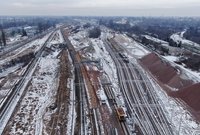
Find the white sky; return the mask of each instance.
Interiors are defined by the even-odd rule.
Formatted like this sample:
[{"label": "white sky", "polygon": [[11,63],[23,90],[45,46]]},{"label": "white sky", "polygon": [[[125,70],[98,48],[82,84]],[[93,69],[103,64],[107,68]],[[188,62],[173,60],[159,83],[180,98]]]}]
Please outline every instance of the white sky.
[{"label": "white sky", "polygon": [[200,10],[200,0],[0,0],[0,15],[79,15],[100,16],[199,16]]}]

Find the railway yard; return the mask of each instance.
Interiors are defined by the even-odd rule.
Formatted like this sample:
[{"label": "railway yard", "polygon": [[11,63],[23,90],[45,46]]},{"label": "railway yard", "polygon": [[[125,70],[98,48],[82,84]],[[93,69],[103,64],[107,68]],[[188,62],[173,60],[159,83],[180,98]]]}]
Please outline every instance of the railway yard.
[{"label": "railway yard", "polygon": [[199,135],[200,125],[185,108],[180,105],[180,101],[171,97],[164,91],[161,83],[141,64],[140,59],[153,52],[124,34],[120,34],[105,27],[101,28],[102,32],[100,38],[89,38],[87,34],[88,29],[81,29],[77,32],[73,32],[73,26],[66,26],[65,25],[52,29],[41,35],[25,42],[0,53],[0,69],[4,72],[0,72],[0,134],[4,135],[19,135],[23,134],[30,135],[79,135],[175,135]]}]

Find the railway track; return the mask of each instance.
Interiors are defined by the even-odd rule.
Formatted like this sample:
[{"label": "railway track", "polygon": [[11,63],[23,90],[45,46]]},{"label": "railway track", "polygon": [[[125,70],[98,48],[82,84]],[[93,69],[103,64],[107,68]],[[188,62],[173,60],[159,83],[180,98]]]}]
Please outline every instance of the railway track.
[{"label": "railway track", "polygon": [[69,98],[69,93],[70,93],[68,89],[67,88],[67,81],[66,81],[70,74],[70,70],[68,65],[67,65],[69,60],[67,58],[68,55],[67,50],[63,50],[61,53],[61,60],[60,77],[59,85],[58,89],[55,103],[57,107],[57,109],[55,113],[53,115],[52,119],[51,126],[50,126],[52,129],[50,134],[53,135],[58,134],[66,134],[66,130],[65,127],[67,123],[66,116],[67,118],[66,111],[67,111],[66,98]]},{"label": "railway track", "polygon": [[[76,91],[72,91],[72,99],[73,97],[72,102],[73,102],[72,104],[72,108],[73,112],[72,110],[71,121],[70,133],[71,135],[75,134],[75,128],[76,120],[75,116],[76,118],[75,114],[77,101],[76,101],[78,97],[79,99],[80,95],[78,95],[77,90],[79,86],[79,80],[77,79],[78,77],[77,72],[78,72],[77,68],[78,68],[76,65],[74,69],[73,67],[73,72],[75,73],[74,78],[74,85],[75,83],[74,90]],[[65,32],[63,30],[64,27],[61,28],[61,33],[66,45],[67,45],[67,51],[69,54],[68,58],[69,56],[71,60],[70,62],[73,66],[76,60],[75,55],[75,51],[73,47],[67,37],[68,35],[66,36]],[[80,105],[80,102],[78,102],[78,105]],[[77,118],[79,116],[78,114]],[[80,109],[79,107],[78,109]]]},{"label": "railway track", "polygon": [[[113,105],[115,111],[116,110],[117,110],[118,106],[117,105],[116,99],[111,87],[107,85],[108,86],[104,86],[104,89],[107,96],[111,105]],[[124,135],[129,135],[130,133],[130,129],[129,131],[128,125],[126,121],[119,121],[118,117],[116,117],[118,124],[120,125]],[[117,113],[115,112],[115,116],[117,116]]]},{"label": "railway track", "polygon": [[[132,79],[136,80],[137,79],[136,76],[142,81],[133,83],[135,87],[136,87],[138,91],[136,92],[139,92],[138,95],[142,95],[140,99],[142,99],[145,105],[145,110],[147,110],[147,114],[149,115],[149,118],[154,117],[155,117],[155,121],[154,122],[155,124],[159,123],[162,124],[162,126],[161,126],[158,124],[157,128],[158,127],[160,126],[159,130],[160,129],[162,129],[164,131],[163,134],[173,134],[172,128],[169,126],[170,124],[167,119],[165,115],[164,116],[164,111],[162,107],[163,105],[155,99],[158,99],[153,87],[152,84],[151,80],[148,77],[146,73],[140,65],[133,62],[133,64],[127,64],[128,66],[129,71],[127,71],[133,73],[129,75],[132,75]],[[121,48],[125,50],[129,53],[130,53],[129,50],[128,50],[122,46],[120,46]],[[152,104],[155,107],[151,107]]]},{"label": "railway track", "polygon": [[[151,91],[153,90],[150,83],[147,84],[147,78],[144,77],[143,72],[139,71],[137,67],[131,63],[128,64],[123,62],[119,56],[117,54],[118,50],[113,46],[115,45],[111,45],[107,47],[108,52],[110,53],[115,62],[117,67],[124,67],[122,68],[117,68],[118,75],[121,88],[123,94],[125,98],[129,117],[133,117],[135,122],[142,130],[142,134],[156,134],[169,135],[173,134],[172,130],[161,108],[159,103],[154,99],[156,99],[155,95],[156,94]],[[151,104],[157,105],[155,107],[155,108],[156,109],[152,108]],[[133,81],[135,80],[140,80],[142,81]],[[142,80],[145,80],[144,83]],[[144,91],[144,87],[146,88]],[[146,95],[148,95],[148,99],[147,97]]]},{"label": "railway track", "polygon": [[[83,135],[87,134],[86,124],[86,111],[85,109],[89,110],[88,106],[88,100],[86,94],[85,84],[84,79],[82,73],[80,64],[76,64],[79,63],[78,59],[77,59],[75,50],[73,46],[69,40],[68,37],[68,33],[62,29],[61,32],[64,38],[65,43],[72,59],[73,64],[75,67],[74,71],[75,73],[75,91],[77,102],[77,107],[76,109],[77,113],[77,117],[75,123],[75,127],[73,127],[70,129],[73,130],[72,128],[75,128],[74,131],[74,134],[78,134]],[[72,123],[71,125],[73,125]]]},{"label": "railway track", "polygon": [[[114,49],[115,48],[111,48],[107,47],[109,51],[117,66],[118,67],[124,67],[122,68],[118,68],[117,67],[119,80],[126,80],[124,81],[119,81],[120,83],[121,89],[126,101],[128,116],[130,119],[134,119],[134,123],[139,126],[141,134],[159,134],[168,135],[172,134],[172,133],[168,126],[167,127],[168,123],[159,105],[155,99],[155,93],[152,93],[150,89],[151,89],[148,85],[149,81],[146,81],[144,77],[142,76],[140,71],[133,65],[129,64],[125,64],[122,60],[118,60],[120,59],[116,52],[113,53]],[[79,116],[77,117],[81,120],[79,125],[77,121],[77,126],[75,127],[80,127],[80,128],[77,133],[80,134],[86,134],[86,130],[84,125],[86,124],[86,118],[84,112],[84,102],[87,102],[85,91],[85,86],[80,85],[76,88],[79,90],[79,95],[77,95],[79,100],[79,108],[78,112],[80,112]],[[76,84],[84,84],[84,80],[82,75],[81,74],[81,69],[80,65],[77,64],[78,62],[75,57],[75,53],[74,49],[70,43],[68,43],[68,50],[71,52],[71,56],[73,60],[76,64],[75,68],[76,78]],[[99,134],[100,130],[97,124],[98,119],[97,121],[96,111],[92,110],[92,113],[93,117],[91,117],[91,121],[93,121],[92,127],[94,135],[95,134]],[[120,124],[123,130],[124,130],[124,134],[132,134],[129,129],[128,124],[125,122],[120,122]],[[110,90],[109,91],[108,89],[107,94],[110,100],[114,99],[113,95]],[[152,97],[147,100],[145,97],[146,92],[148,95],[148,97]],[[152,105],[150,105],[154,103],[156,109],[152,109]],[[67,38],[66,42],[69,42]]]},{"label": "railway track", "polygon": [[[121,77],[125,76],[121,73],[123,73],[122,68],[117,68],[119,83],[120,81],[120,89],[123,91],[121,91],[124,97],[127,109],[127,114],[129,118],[135,118],[135,122],[137,122],[137,123],[140,127],[145,127],[142,121],[139,118],[138,114],[134,112],[136,111],[129,96],[128,95],[125,91],[125,89],[128,89],[124,81],[121,81],[124,79]],[[107,50],[110,54],[114,61],[116,65],[116,67],[120,67],[120,65],[118,60],[115,55],[115,51],[114,53],[111,49],[112,46],[109,46],[109,44],[110,43],[106,42],[108,45],[106,47]],[[147,132],[146,129],[147,128],[144,128],[143,131],[143,132]]]},{"label": "railway track", "polygon": [[[75,82],[76,92],[77,106],[78,106],[76,110],[78,115],[77,116],[76,121],[76,125],[74,134],[78,134],[82,135],[93,134],[97,135],[104,134],[104,130],[100,123],[101,115],[100,117],[100,112],[98,108],[89,107],[89,101],[87,92],[86,79],[87,75],[85,74],[85,70],[83,66],[81,65],[80,58],[77,54],[73,46],[69,40],[68,38],[68,34],[64,31],[62,30],[61,32],[64,36],[65,43],[67,44],[67,49],[68,49],[73,62],[73,64],[75,67]],[[87,122],[89,119],[89,127],[87,126],[88,122]]]},{"label": "railway track", "polygon": [[[145,126],[148,126],[150,130],[152,133],[153,134],[158,134],[160,133],[165,134],[161,132],[163,131],[159,129],[162,129],[159,124],[157,124],[156,118],[153,116],[150,115],[154,114],[151,110],[150,111],[151,107],[149,107],[149,103],[147,103],[143,97],[145,96],[141,93],[140,85],[139,85],[136,83],[135,85],[132,83],[128,83],[130,84],[129,86],[129,90],[132,89],[132,91],[131,91],[127,91],[127,93],[129,92],[130,96],[131,94],[133,98],[132,97],[132,102],[136,103],[134,104],[143,104],[146,106],[142,106],[140,105],[138,108],[137,106],[137,110],[140,110],[141,117],[140,115],[141,119],[143,115],[144,119],[144,120],[148,122],[149,123]],[[131,73],[129,72],[131,71],[127,70],[126,75],[128,79],[132,79],[131,78],[130,74],[127,73]],[[138,89],[138,91],[135,90]],[[134,86],[136,85],[136,87]]]},{"label": "railway track", "polygon": [[[140,83],[141,85],[137,85],[136,87],[138,87],[139,86],[140,88],[139,89],[140,89],[140,91],[139,92],[140,92],[140,94],[143,94],[144,96],[143,97],[145,96],[147,99],[148,102],[147,103],[151,105],[151,104],[157,104],[158,102],[155,99],[157,99],[157,96],[156,94],[155,91],[151,91],[154,90],[153,86],[152,86],[152,82],[149,77],[145,74],[145,71],[143,70],[142,67],[139,65],[138,64],[134,64],[134,66],[132,65],[131,67],[129,66],[127,68],[131,69],[132,71],[130,71],[134,73],[134,76],[135,76],[134,78],[134,80],[136,80],[136,76],[138,76],[139,75],[139,78],[143,81],[140,81]],[[155,115],[158,115],[157,119],[158,118],[158,122],[162,123],[161,122],[164,123],[165,125],[167,125],[167,130],[172,133],[173,131],[172,131],[171,127],[169,126],[171,124],[167,121],[166,116],[164,115],[164,111],[162,107],[158,107],[158,106],[163,106],[162,102],[158,104],[157,107],[154,108],[154,110],[156,110],[156,112],[154,112],[155,113]],[[124,50],[127,51],[129,54],[132,54],[129,52],[130,51],[125,48],[125,47],[122,46],[119,46],[117,47],[119,49],[120,48],[120,50]],[[147,109],[149,110],[149,107]],[[115,42],[116,44],[118,43]],[[142,91],[142,93],[140,91]],[[145,98],[143,98],[144,100]],[[160,114],[159,112],[161,112]],[[141,86],[143,86],[141,87]],[[116,48],[115,48],[116,49]],[[152,98],[153,97],[153,98]],[[147,106],[146,106],[147,107]],[[150,108],[151,109],[151,108]],[[157,112],[158,112],[158,113]],[[161,119],[160,119],[161,118]]]}]

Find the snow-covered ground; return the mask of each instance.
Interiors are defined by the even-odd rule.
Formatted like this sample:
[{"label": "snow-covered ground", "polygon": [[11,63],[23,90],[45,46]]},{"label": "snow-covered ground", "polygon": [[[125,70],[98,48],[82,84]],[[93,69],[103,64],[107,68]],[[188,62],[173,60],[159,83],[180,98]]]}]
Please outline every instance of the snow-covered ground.
[{"label": "snow-covered ground", "polygon": [[178,44],[181,43],[181,46],[189,50],[200,53],[200,45],[192,41],[188,40],[183,37],[183,33],[184,31],[180,33],[176,33],[170,36],[171,39]]},{"label": "snow-covered ground", "polygon": [[107,51],[105,47],[105,45],[102,40],[96,39],[91,39],[92,44],[95,50],[95,51],[92,56],[93,56],[94,59],[101,59],[101,63],[103,67],[103,70],[109,78],[110,82],[112,83],[113,89],[114,92],[116,97],[120,97],[117,99],[121,101],[118,102],[119,105],[124,106],[124,99],[122,97],[119,87],[117,72],[115,64],[110,55]]},{"label": "snow-covered ground", "polygon": [[1,86],[0,93],[0,107],[2,106],[5,101],[5,98],[8,96],[12,89],[19,80],[20,78],[17,76],[22,76],[25,71],[27,68],[27,66],[26,66],[22,68],[21,65],[22,64],[19,64],[15,66],[7,69],[6,71],[1,73],[0,75],[1,75],[0,77],[2,77],[0,82]]},{"label": "snow-covered ground", "polygon": [[[4,114],[1,118],[0,125],[0,133],[1,135],[3,131],[13,112],[22,95],[31,78],[31,75],[32,77],[34,71],[36,67],[35,65],[33,68],[33,70],[31,70],[27,76],[27,77],[24,82],[19,91],[18,90],[18,94],[14,96],[14,100],[12,101],[15,101],[11,103]],[[22,71],[21,73],[23,73]],[[21,134],[21,131],[20,132]]]},{"label": "snow-covered ground", "polygon": [[16,41],[21,41],[27,39],[28,37],[27,36],[23,37],[21,36],[23,35],[17,35],[13,37],[9,37],[7,41],[7,44],[12,44],[18,42]]},{"label": "snow-covered ground", "polygon": [[[136,63],[137,64],[139,69],[143,70],[144,74],[146,74],[146,76],[150,81],[156,93],[154,94],[158,95],[156,97],[158,98],[159,102],[167,117],[167,118],[172,125],[173,128],[176,134],[183,135],[185,135],[192,134],[194,131],[199,130],[200,126],[192,117],[189,112],[182,107],[174,98],[170,98],[165,92],[157,83],[154,79],[152,79],[146,71],[144,71],[140,65]],[[172,61],[174,61],[178,58],[176,58],[172,56],[169,56],[165,58],[168,59]],[[131,62],[138,62],[133,60],[132,60]],[[191,76],[193,75],[189,74],[191,78]],[[176,64],[174,62],[172,63]],[[200,132],[200,131],[198,132],[199,134]]]},{"label": "snow-covered ground", "polygon": [[[161,105],[169,121],[172,125],[173,129],[174,129],[176,134],[182,135],[186,135],[196,133],[195,135],[200,133],[199,128],[200,130],[200,125],[193,119],[190,113],[186,110],[174,99],[169,97],[161,87],[157,84],[155,80],[150,77],[147,72],[143,70],[143,71],[146,75],[146,76],[150,81],[154,88],[156,92],[156,96],[159,100],[159,102]],[[188,76],[193,77],[197,80],[200,79],[199,75],[200,75],[199,73],[194,72],[179,65],[173,62],[175,61],[179,58],[178,57],[172,56],[164,56],[164,58],[175,64],[185,71]],[[131,57],[133,56],[129,53],[126,54],[130,57],[128,58],[132,58],[131,62],[135,63],[138,67],[138,68],[142,70],[142,67],[138,64],[137,63],[136,59],[138,58],[136,57]],[[128,51],[131,49],[126,49],[126,47],[123,47]],[[118,42],[122,42],[120,39]],[[124,45],[123,43],[122,45]],[[145,49],[144,47],[143,49]],[[132,52],[131,50],[130,52]],[[129,56],[130,55],[132,56]]]},{"label": "snow-covered ground", "polygon": [[153,79],[148,76],[147,76],[153,85],[153,86],[155,90],[160,103],[162,106],[169,121],[172,125],[173,129],[174,129],[176,134],[179,135],[190,135],[188,134],[195,135],[199,135],[200,133],[200,125],[192,118],[191,114],[180,105],[174,98],[170,98],[165,92]]},{"label": "snow-covered ground", "polygon": [[[9,94],[14,86],[19,80],[19,78],[15,76],[19,76],[22,75],[23,72],[21,71],[25,71],[23,70],[27,68],[26,67],[22,68],[21,66],[23,65],[19,64],[15,66],[7,69],[7,70],[1,73],[0,74],[0,78],[2,78],[0,82],[0,86],[1,84],[0,89],[1,87],[0,92],[0,107],[2,106],[5,101],[4,100]],[[9,74],[11,74],[14,76],[12,77],[11,77],[8,79]],[[1,83],[4,81],[6,83]]]},{"label": "snow-covered ground", "polygon": [[67,83],[67,88],[70,89],[70,103],[68,107],[69,108],[69,112],[67,118],[68,119],[67,126],[67,134],[74,134],[75,121],[76,117],[76,109],[75,111],[76,107],[75,102],[76,101],[75,97],[76,99],[75,94],[75,87],[74,83],[75,79],[74,72],[74,68],[72,64],[72,60],[70,56],[68,54],[69,62],[70,60],[71,69],[71,73],[73,74],[71,78],[68,78]]},{"label": "snow-covered ground", "polygon": [[[143,71],[147,76],[151,82],[156,92],[157,97],[163,109],[167,115],[167,117],[176,133],[181,135],[185,135],[194,133],[195,131],[199,129],[199,125],[192,119],[191,115],[172,98],[170,98],[160,86],[150,77],[146,71]],[[79,50],[88,47],[91,52],[86,51],[84,54],[86,56],[90,59],[92,60],[96,60],[101,59],[102,67],[103,65],[103,70],[108,76],[113,86],[113,89],[116,95],[120,95],[117,76],[116,68],[114,63],[108,52],[106,50],[104,42],[101,41],[103,40],[97,39],[87,39],[85,35],[86,32],[80,32],[70,37],[70,39],[77,50]],[[133,61],[130,62],[137,62],[136,58],[137,59],[148,54],[150,52],[147,50],[141,45],[129,38],[124,35],[120,34],[116,34],[115,40],[121,44],[125,49],[128,53],[127,54]],[[102,32],[101,38],[109,37],[113,37],[113,35],[109,33],[104,33]],[[170,56],[165,58],[169,60],[173,62],[178,58],[175,57]],[[141,70],[142,68],[138,65]],[[162,43],[166,44],[165,42]],[[162,41],[157,41],[160,42]]]},{"label": "snow-covered ground", "polygon": [[[23,91],[26,89],[28,89],[24,97],[20,102],[21,103],[19,107],[17,108],[15,118],[14,116],[8,125],[9,127],[10,125],[10,134],[19,134],[21,133],[26,134],[30,133],[31,134],[42,134],[43,127],[44,121],[48,121],[48,114],[46,113],[47,109],[54,99],[53,97],[56,93],[57,86],[58,82],[58,77],[57,75],[58,71],[59,59],[57,59],[57,57],[60,51],[59,49],[58,49],[53,52],[45,57],[41,57],[29,74],[18,94],[16,97],[15,103],[11,104],[11,106],[9,110],[9,113],[2,119],[0,129],[0,133],[1,133],[6,123],[5,121],[8,121],[18,101],[19,101]],[[47,34],[46,36],[40,39],[38,39],[24,46],[27,48],[30,48],[36,45],[38,47],[34,47],[34,51],[35,51],[39,50],[50,35],[51,34]],[[24,69],[18,70],[14,68],[16,67],[14,67],[8,70],[13,73],[13,69],[17,70],[17,75],[21,76],[24,72],[27,67],[22,68]],[[14,52],[18,53],[16,55],[21,52],[22,47]],[[21,78],[17,78],[17,81],[16,79],[12,82],[15,83]],[[5,82],[4,87],[8,86]],[[10,80],[6,81],[10,83]],[[50,114],[53,112],[48,112]],[[3,72],[4,74],[7,72]],[[26,49],[23,50],[26,51]]]},{"label": "snow-covered ground", "polygon": [[[19,56],[20,56],[25,53],[25,54],[30,51],[35,51],[35,52],[39,50],[50,35],[51,34],[47,34],[47,35],[40,39],[35,40],[30,43],[27,44],[22,47],[21,47],[13,52],[10,56],[0,60],[0,65],[2,65],[9,61],[18,57]],[[9,80],[6,81],[8,82],[1,87],[3,87],[9,90],[6,91],[10,91],[10,90],[14,85],[14,84],[18,82],[20,78],[15,76],[19,76],[22,75],[22,74],[27,67],[22,68],[22,64],[18,64],[16,65],[15,65],[6,69],[5,69],[0,73],[0,77],[4,77],[4,78],[10,74],[11,74],[15,75]],[[0,98],[0,99],[4,98],[6,94],[5,93],[3,97]],[[15,73],[15,72],[19,72],[20,73]],[[9,83],[9,85],[6,84]]]},{"label": "snow-covered ground", "polygon": [[172,67],[174,65],[178,67],[182,70],[183,73],[187,75],[188,79],[190,79],[197,83],[198,82],[200,82],[200,72],[194,71],[190,70],[192,69],[186,68],[182,65],[177,64],[174,62],[178,61],[179,57],[175,56],[163,56],[163,58],[164,58],[172,64]]},{"label": "snow-covered ground", "polygon": [[[180,105],[174,98],[170,98],[162,88],[157,84],[155,80],[150,77],[146,71],[142,71],[146,74],[146,76],[150,81],[153,86],[157,96],[159,100],[159,102],[164,110],[167,117],[169,121],[172,125],[173,129],[174,129],[176,134],[183,135],[187,135],[191,134],[196,133],[200,134],[199,128],[200,130],[200,125],[192,118],[191,114]],[[173,64],[180,67],[184,72],[186,74],[194,80],[199,81],[200,77],[196,75],[200,75],[200,73],[197,73],[185,68],[182,66],[175,63],[175,61],[179,58],[175,56],[163,56],[165,59],[169,61]],[[140,69],[142,69],[139,64]]]},{"label": "snow-covered ground", "polygon": [[183,37],[181,37],[183,36],[178,33],[176,33],[170,36],[170,38],[178,44],[178,43],[182,42],[182,44],[187,44],[188,45],[195,46],[199,47],[199,44],[196,43],[186,39]]},{"label": "snow-covered ground", "polygon": [[8,68],[1,73],[0,74],[0,78],[3,77],[4,77],[11,73],[16,71],[18,69],[22,67],[22,64],[18,64],[12,67]]},{"label": "snow-covered ground", "polygon": [[[10,92],[11,88],[18,82],[20,78],[15,76],[19,76],[22,75],[24,71],[27,67],[22,68],[22,64],[18,64],[3,70],[0,74],[0,77],[4,77],[4,80],[6,76],[13,73],[14,76],[10,78],[10,80],[5,81],[8,83],[3,84],[2,88],[3,87],[7,89],[5,90],[7,91],[3,90],[4,94],[2,95],[1,96],[0,100],[4,100],[2,99],[10,93],[7,92]],[[47,35],[40,39],[35,40],[30,43],[27,44],[22,47],[21,47],[13,52],[12,55],[3,59],[0,59],[0,65],[2,65],[11,60],[16,58],[24,53],[26,53],[25,54],[31,50],[31,51],[35,51],[35,52],[39,50],[44,43],[50,35],[51,34],[47,34]],[[15,73],[15,72],[19,72],[20,73]],[[0,92],[2,92],[1,90]]]},{"label": "snow-covered ground", "polygon": [[60,29],[58,30],[54,33],[54,37],[53,35],[51,42],[50,40],[50,43],[46,46],[49,47],[53,44],[59,44],[64,42],[63,35],[62,37],[61,30]]},{"label": "snow-covered ground", "polygon": [[126,24],[127,22],[127,18],[122,18],[122,19],[115,22],[115,23],[120,24]]},{"label": "snow-covered ground", "polygon": [[12,51],[12,55],[8,56],[7,57],[2,59],[0,57],[0,65],[5,63],[25,53],[26,54],[29,52],[37,52],[42,46],[48,38],[49,37],[51,33],[46,35],[42,38],[41,39],[37,39],[17,49],[13,52]]},{"label": "snow-covered ground", "polygon": [[[103,72],[106,74],[109,79],[108,79],[112,84],[113,90],[116,96],[117,98],[118,96],[119,104],[121,104],[123,107],[124,105],[124,99],[122,98],[118,83],[118,80],[116,67],[114,62],[111,57],[107,51],[105,47],[106,45],[100,38],[98,39],[91,39],[87,37],[87,32],[85,31],[81,31],[77,33],[70,37],[69,38],[76,50],[81,50],[87,49],[87,51],[85,51],[83,55],[88,59],[91,60],[100,60],[101,62]],[[106,36],[112,36],[111,34],[102,32],[101,38],[103,39]]]},{"label": "snow-covered ground", "polygon": [[168,42],[162,40],[148,35],[143,35],[146,39],[154,41],[154,42],[168,45]]},{"label": "snow-covered ground", "polygon": [[133,40],[125,35],[120,34],[116,34],[114,39],[120,44],[118,45],[120,45],[125,48],[130,55],[136,58],[140,58],[150,53],[149,51],[144,48],[141,44]]},{"label": "snow-covered ground", "polygon": [[164,56],[164,58],[172,62],[174,62],[178,61],[178,57],[176,56]]},{"label": "snow-covered ground", "polygon": [[80,50],[84,48],[89,46],[87,39],[87,32],[85,31],[79,31],[79,32],[70,36],[69,35],[69,40],[70,40],[75,49],[76,50]]},{"label": "snow-covered ground", "polygon": [[18,134],[22,133],[24,134],[28,133],[35,134],[42,134],[43,124],[43,119],[47,120],[48,119],[45,114],[46,110],[51,103],[52,103],[54,99],[53,96],[55,95],[58,84],[57,86],[58,78],[57,80],[58,67],[59,59],[56,59],[56,56],[52,55],[52,58],[46,57],[41,58],[36,69],[34,77],[32,77],[30,85],[27,89],[29,89],[28,90],[24,98],[22,99],[20,107],[19,107],[15,117],[14,117],[12,121],[11,120],[12,125],[10,128],[11,134]]}]

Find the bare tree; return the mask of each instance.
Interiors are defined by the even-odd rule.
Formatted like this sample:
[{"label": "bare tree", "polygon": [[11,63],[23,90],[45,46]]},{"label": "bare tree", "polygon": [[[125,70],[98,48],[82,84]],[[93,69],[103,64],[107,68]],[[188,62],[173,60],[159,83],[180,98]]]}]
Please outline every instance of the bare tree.
[{"label": "bare tree", "polygon": [[0,46],[2,46],[2,40],[0,36]]},{"label": "bare tree", "polygon": [[0,26],[1,33],[1,37],[4,47],[6,44],[6,40],[5,33],[2,26]]},{"label": "bare tree", "polygon": [[27,33],[23,27],[22,32],[22,37],[27,36]]},{"label": "bare tree", "polygon": [[92,38],[96,38],[100,37],[101,33],[101,31],[99,27],[96,27],[92,29],[89,31],[89,37]]}]

